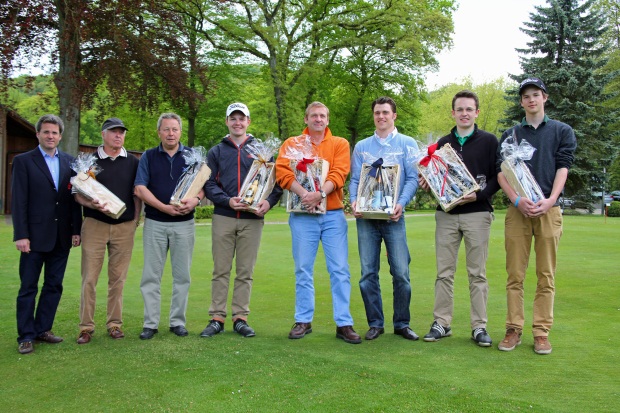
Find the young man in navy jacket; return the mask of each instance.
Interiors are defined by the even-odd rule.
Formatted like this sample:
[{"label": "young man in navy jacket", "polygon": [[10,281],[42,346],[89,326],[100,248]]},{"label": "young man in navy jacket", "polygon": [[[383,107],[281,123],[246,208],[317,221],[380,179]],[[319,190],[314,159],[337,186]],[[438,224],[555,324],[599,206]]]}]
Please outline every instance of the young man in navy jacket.
[{"label": "young man in navy jacket", "polygon": [[214,264],[212,282],[212,298],[209,310],[210,320],[200,337],[211,337],[224,331],[224,325],[227,315],[226,307],[233,259],[236,254],[236,272],[231,307],[232,313],[233,329],[243,337],[253,337],[256,333],[247,323],[254,267],[256,262],[264,221],[263,216],[278,202],[283,190],[276,185],[267,199],[260,202],[257,211],[251,211],[238,195],[253,162],[246,148],[255,138],[246,132],[251,122],[249,109],[242,103],[234,103],[228,106],[226,113],[226,122],[229,132],[220,143],[209,150],[207,157],[211,175],[205,186],[206,197],[214,203],[214,214],[212,220],[212,251]]},{"label": "young man in navy jacket", "polygon": [[536,256],[536,267],[537,285],[534,299],[532,333],[534,337],[534,352],[543,355],[551,353],[552,347],[548,339],[549,332],[553,323],[553,309],[555,290],[555,276],[558,244],[562,234],[562,216],[558,202],[572,165],[577,144],[574,131],[569,125],[549,118],[545,113],[545,104],[548,98],[547,88],[540,78],[528,77],[521,82],[519,89],[520,103],[526,113],[521,123],[504,132],[500,141],[499,152],[504,141],[514,133],[519,143],[525,140],[537,150],[527,165],[546,198],[536,202],[519,196],[509,184],[501,169],[501,158],[497,162],[498,181],[511,202],[505,218],[505,239],[507,279],[507,304],[506,335],[498,347],[501,351],[510,351],[520,344],[524,320],[524,281],[530,256],[532,237]]}]

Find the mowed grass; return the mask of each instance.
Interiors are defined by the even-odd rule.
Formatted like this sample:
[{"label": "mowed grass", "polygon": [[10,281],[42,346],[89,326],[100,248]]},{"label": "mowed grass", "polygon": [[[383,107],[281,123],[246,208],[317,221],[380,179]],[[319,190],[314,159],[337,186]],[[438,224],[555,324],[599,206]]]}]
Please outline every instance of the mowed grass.
[{"label": "mowed grass", "polygon": [[[53,331],[66,339],[59,345],[38,344],[34,353],[23,357],[16,352],[15,300],[18,289],[18,253],[13,246],[11,225],[0,224],[0,328],[1,410],[6,412],[65,411],[182,411],[281,412],[304,411],[418,412],[617,412],[620,393],[619,353],[620,329],[619,251],[620,220],[592,216],[565,217],[556,278],[555,324],[550,336],[554,348],[551,356],[534,355],[530,324],[535,277],[533,260],[526,281],[526,325],[521,346],[509,353],[496,350],[505,330],[505,255],[503,243],[503,214],[499,212],[493,225],[487,272],[490,285],[488,330],[494,341],[493,348],[479,348],[470,339],[468,286],[462,251],[456,278],[453,336],[436,343],[410,342],[392,334],[391,279],[384,256],[381,276],[387,332],[377,340],[353,346],[335,338],[329,281],[321,251],[315,268],[316,310],[312,334],[298,341],[286,338],[294,319],[294,277],[287,214],[278,208],[265,226],[254,276],[250,321],[258,336],[247,340],[232,331],[230,320],[225,324],[226,332],[208,340],[198,336],[208,321],[212,262],[210,224],[197,225],[187,326],[191,336],[179,339],[167,330],[171,283],[170,266],[165,270],[162,286],[162,318],[159,334],[147,342],[137,339],[142,327],[142,299],[139,288],[142,265],[142,227],[138,230],[134,254],[125,291],[124,319],[126,339],[115,341],[105,335],[106,268],[98,286],[97,331],[90,345],[76,345],[80,288],[80,249],[73,249],[65,278],[65,288]],[[435,271],[433,214],[429,212],[407,216],[412,281],[411,326],[422,337],[432,322]],[[368,330],[358,284],[360,272],[355,221],[349,221],[349,259],[352,277],[352,312],[359,334]]]}]

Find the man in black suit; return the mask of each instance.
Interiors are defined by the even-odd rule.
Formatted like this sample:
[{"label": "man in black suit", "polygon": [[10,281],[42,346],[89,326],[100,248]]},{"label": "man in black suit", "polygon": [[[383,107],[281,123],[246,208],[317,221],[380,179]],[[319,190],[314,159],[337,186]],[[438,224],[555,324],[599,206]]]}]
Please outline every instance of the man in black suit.
[{"label": "man in black suit", "polygon": [[[12,208],[15,244],[17,249],[21,252],[19,270],[21,283],[16,305],[19,353],[24,354],[34,351],[33,340],[51,343],[58,343],[64,340],[51,332],[57,308],[62,294],[62,284],[71,246],[80,246],[81,208],[71,195],[70,180],[71,175],[70,164],[73,159],[70,155],[59,151],[57,147],[61,139],[64,126],[62,120],[54,115],[43,115],[36,124],[36,135],[39,141],[39,146],[33,150],[15,157],[13,162],[12,179]],[[44,281],[37,305],[38,282],[44,265]]]}]

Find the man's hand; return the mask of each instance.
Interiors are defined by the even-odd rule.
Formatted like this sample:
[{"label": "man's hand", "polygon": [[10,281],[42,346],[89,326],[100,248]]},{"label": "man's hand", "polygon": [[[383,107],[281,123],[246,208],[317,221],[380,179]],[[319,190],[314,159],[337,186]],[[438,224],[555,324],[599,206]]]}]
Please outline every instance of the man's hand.
[{"label": "man's hand", "polygon": [[394,208],[394,210],[391,216],[390,215],[390,220],[396,222],[400,219],[402,215],[403,209],[402,205],[398,204],[396,204]]},{"label": "man's hand", "polygon": [[418,179],[419,187],[421,188],[425,191],[429,191],[430,189],[430,188],[427,181],[426,180],[422,175],[418,175]]},{"label": "man's hand", "polygon": [[301,202],[302,204],[308,212],[316,212],[316,210],[322,210],[320,204],[323,199],[320,192],[306,192],[301,198]]},{"label": "man's hand", "polygon": [[238,211],[247,211],[248,209],[248,205],[244,203],[241,202],[242,197],[231,197],[229,201],[229,205],[233,210]]},{"label": "man's hand", "polygon": [[352,205],[353,214],[355,218],[362,218],[362,216],[363,216],[361,212],[357,212],[356,209],[357,201],[353,201]]},{"label": "man's hand", "polygon": [[73,235],[72,238],[72,245],[73,247],[77,247],[81,245],[81,236],[79,235]]},{"label": "man's hand", "polygon": [[105,214],[110,212],[109,207],[108,209],[108,204],[104,202],[102,202],[98,199],[96,198],[91,201],[92,209],[95,209]]},{"label": "man's hand", "polygon": [[270,208],[270,204],[267,200],[263,200],[257,204],[257,210],[252,212],[256,215],[260,217],[262,217],[268,212]]},{"label": "man's hand", "polygon": [[17,250],[24,253],[28,253],[31,251],[30,248],[30,243],[29,239],[20,239],[15,242]]},{"label": "man's hand", "polygon": [[190,198],[185,198],[180,200],[181,205],[179,206],[175,206],[175,207],[179,213],[179,215],[185,215],[189,214],[198,206],[199,202],[198,198],[196,197],[192,197]]},{"label": "man's hand", "polygon": [[475,202],[477,198],[476,192],[472,192],[464,196],[458,203],[460,205],[466,204],[471,202]]},{"label": "man's hand", "polygon": [[[549,209],[553,207],[555,203],[553,199],[545,199],[539,201],[532,206],[529,211],[529,217],[539,217],[547,213]],[[523,201],[523,197],[519,203],[519,204]]]},{"label": "man's hand", "polygon": [[179,216],[184,215],[184,214],[180,212],[180,207],[174,205],[168,204],[164,204],[164,206],[159,210],[162,212],[167,214],[171,216]]}]

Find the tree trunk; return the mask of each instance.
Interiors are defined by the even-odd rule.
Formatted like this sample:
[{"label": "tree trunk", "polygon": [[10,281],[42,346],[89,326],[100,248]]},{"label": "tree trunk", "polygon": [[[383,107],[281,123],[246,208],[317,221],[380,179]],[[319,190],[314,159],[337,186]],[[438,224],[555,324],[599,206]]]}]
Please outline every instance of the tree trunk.
[{"label": "tree trunk", "polygon": [[83,94],[81,85],[82,77],[80,69],[81,64],[80,47],[80,37],[79,32],[80,22],[76,20],[76,13],[72,13],[77,5],[72,1],[64,1],[56,0],[55,4],[58,12],[58,45],[59,67],[58,73],[53,78],[58,91],[59,98],[60,116],[64,123],[64,130],[60,144],[60,149],[74,156],[78,154],[80,123],[80,112]]},{"label": "tree trunk", "polygon": [[273,84],[274,93],[276,108],[276,113],[279,137],[284,140],[289,137],[289,132],[284,123],[284,110],[285,92],[283,84],[283,80],[278,72],[277,62],[276,57],[272,55],[269,61],[269,65],[270,73]]},{"label": "tree trunk", "polygon": [[188,146],[190,147],[194,147],[195,143],[195,122],[196,118],[195,114],[191,113],[194,112],[190,110],[190,113],[188,117]]},{"label": "tree trunk", "polygon": [[363,66],[362,69],[362,75],[360,81],[360,85],[359,89],[352,114],[349,118],[349,124],[346,126],[350,133],[350,147],[352,151],[359,137],[359,121],[361,113],[361,106],[368,89],[370,80],[367,75],[367,72]]}]

